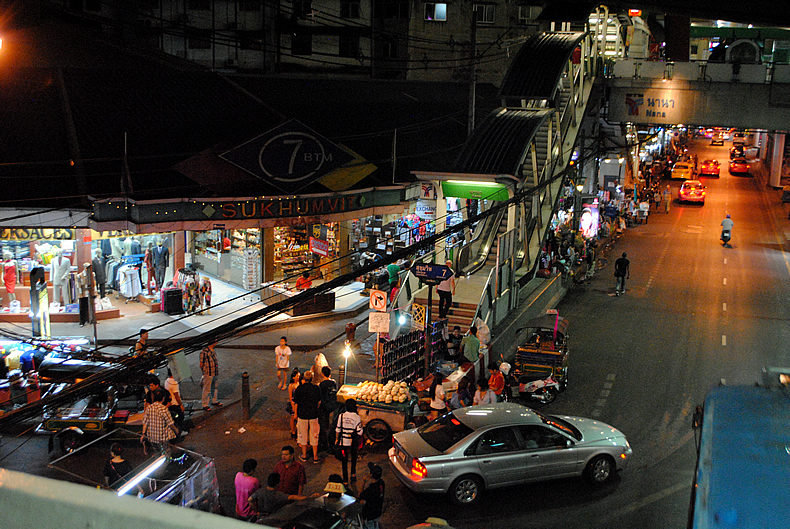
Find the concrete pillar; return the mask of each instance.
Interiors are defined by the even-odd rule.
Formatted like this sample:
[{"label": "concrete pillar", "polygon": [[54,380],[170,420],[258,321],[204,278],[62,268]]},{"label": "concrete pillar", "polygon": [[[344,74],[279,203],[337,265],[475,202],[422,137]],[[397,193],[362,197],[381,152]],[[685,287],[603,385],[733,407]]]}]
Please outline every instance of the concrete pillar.
[{"label": "concrete pillar", "polygon": [[350,237],[352,232],[353,220],[348,220],[340,222],[337,234],[339,245],[339,255],[343,257],[337,261],[339,274],[344,274],[352,271],[353,264],[352,253],[350,246]]},{"label": "concrete pillar", "polygon": [[784,158],[785,145],[786,137],[784,133],[775,133],[773,136],[773,147],[771,160],[766,160],[769,165],[769,172],[768,185],[777,188],[781,186],[782,167]]},{"label": "concrete pillar", "polygon": [[690,17],[666,14],[665,19],[666,42],[665,53],[667,61],[685,62],[689,62],[690,36]]},{"label": "concrete pillar", "polygon": [[[440,233],[446,229],[447,201],[444,195],[441,185],[441,181],[432,181],[437,197],[436,204],[435,219],[436,217],[435,225],[436,233]],[[446,238],[443,238],[435,244],[435,263],[444,264],[447,258],[447,251]]]},{"label": "concrete pillar", "polygon": [[261,229],[261,245],[262,259],[261,272],[262,282],[269,282],[274,281],[274,228],[272,227]]}]

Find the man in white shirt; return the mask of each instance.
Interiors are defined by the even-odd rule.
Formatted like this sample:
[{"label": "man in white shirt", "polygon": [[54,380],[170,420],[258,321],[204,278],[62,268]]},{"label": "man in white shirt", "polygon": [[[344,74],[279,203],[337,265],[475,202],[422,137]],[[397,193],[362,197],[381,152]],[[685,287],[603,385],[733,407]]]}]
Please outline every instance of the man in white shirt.
[{"label": "man in white shirt", "polygon": [[280,339],[280,343],[275,349],[278,384],[278,389],[284,390],[287,389],[288,383],[288,372],[290,365],[289,360],[292,353],[291,349],[287,344],[287,338],[283,335]]}]

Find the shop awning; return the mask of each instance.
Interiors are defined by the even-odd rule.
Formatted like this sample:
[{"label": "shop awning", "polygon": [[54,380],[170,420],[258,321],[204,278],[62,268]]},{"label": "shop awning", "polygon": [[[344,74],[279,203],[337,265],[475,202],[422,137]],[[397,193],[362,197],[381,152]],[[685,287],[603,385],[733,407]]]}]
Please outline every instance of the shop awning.
[{"label": "shop awning", "polygon": [[472,199],[484,199],[498,201],[504,201],[510,198],[508,188],[504,185],[496,182],[474,181],[449,180],[441,182],[442,190],[445,197],[463,198]]}]

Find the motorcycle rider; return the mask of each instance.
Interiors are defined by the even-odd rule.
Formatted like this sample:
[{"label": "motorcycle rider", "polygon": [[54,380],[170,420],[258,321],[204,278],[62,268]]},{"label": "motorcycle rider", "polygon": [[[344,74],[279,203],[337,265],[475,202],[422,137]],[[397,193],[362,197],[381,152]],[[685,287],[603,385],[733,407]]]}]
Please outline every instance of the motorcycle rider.
[{"label": "motorcycle rider", "polygon": [[721,239],[724,243],[725,246],[728,246],[729,241],[731,237],[731,233],[734,223],[731,219],[730,214],[726,214],[726,216],[721,223],[722,229]]}]

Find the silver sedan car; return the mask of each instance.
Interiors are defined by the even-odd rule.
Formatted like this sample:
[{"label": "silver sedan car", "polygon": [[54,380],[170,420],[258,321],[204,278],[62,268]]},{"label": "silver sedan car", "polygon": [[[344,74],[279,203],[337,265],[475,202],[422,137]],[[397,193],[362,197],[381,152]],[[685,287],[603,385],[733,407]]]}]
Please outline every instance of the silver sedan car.
[{"label": "silver sedan car", "polygon": [[418,428],[395,434],[393,446],[388,453],[390,465],[401,482],[417,493],[448,493],[454,502],[464,505],[474,503],[484,490],[530,482],[583,475],[595,485],[605,484],[616,471],[624,469],[633,452],[624,434],[615,428],[599,421],[579,417],[545,415],[515,403],[498,403],[492,405],[467,407],[450,412]]}]

